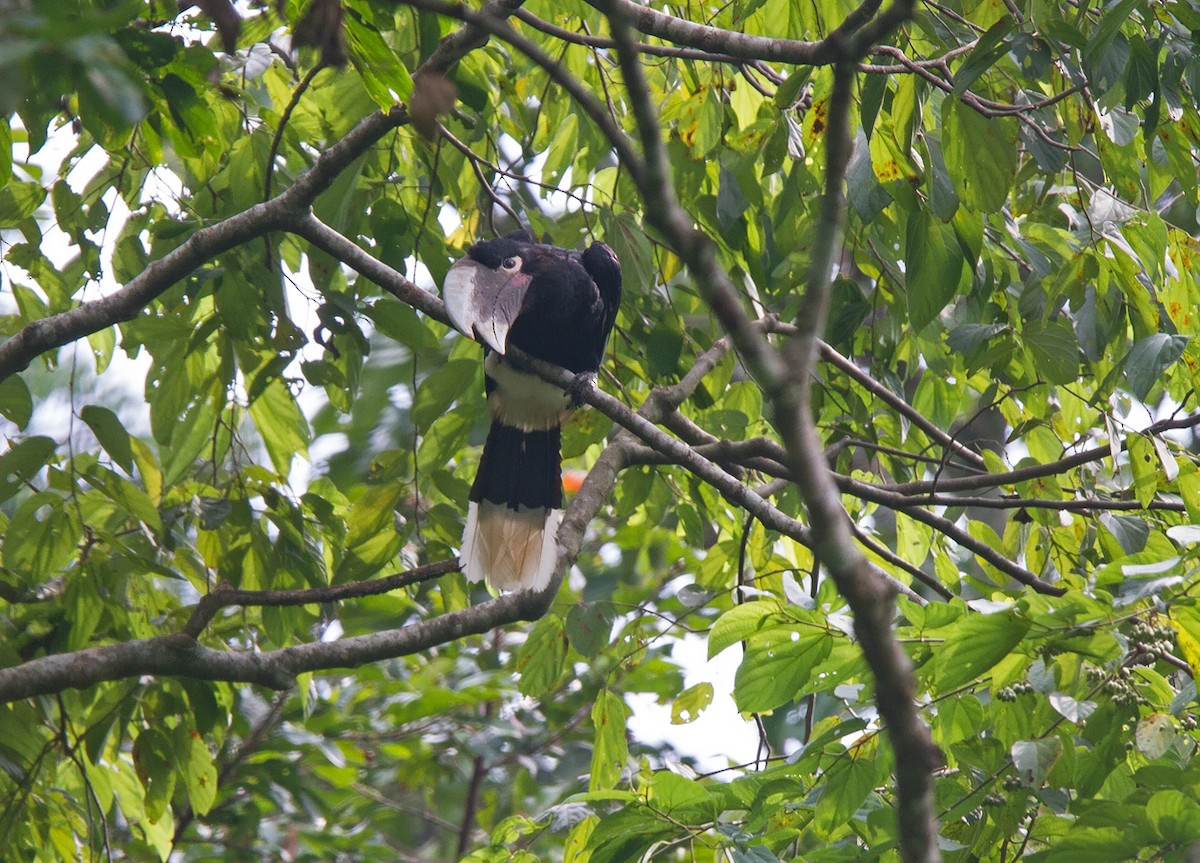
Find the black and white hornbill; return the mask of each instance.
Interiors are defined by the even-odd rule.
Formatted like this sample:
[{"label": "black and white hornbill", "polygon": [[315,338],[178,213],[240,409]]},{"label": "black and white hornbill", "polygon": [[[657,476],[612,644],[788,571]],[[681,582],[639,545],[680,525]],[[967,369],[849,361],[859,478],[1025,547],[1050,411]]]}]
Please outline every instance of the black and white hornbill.
[{"label": "black and white hornbill", "polygon": [[459,331],[484,345],[485,386],[492,422],[471,492],[460,556],[464,573],[471,582],[485,579],[492,588],[505,591],[540,590],[548,586],[555,567],[558,529],[563,516],[560,441],[561,426],[575,409],[574,399],[561,389],[515,367],[505,356],[510,346],[575,373],[582,384],[599,370],[621,298],[621,266],[610,246],[596,242],[581,253],[535,242],[527,232],[519,231],[500,238],[478,242],[448,271],[442,292],[450,319]]}]

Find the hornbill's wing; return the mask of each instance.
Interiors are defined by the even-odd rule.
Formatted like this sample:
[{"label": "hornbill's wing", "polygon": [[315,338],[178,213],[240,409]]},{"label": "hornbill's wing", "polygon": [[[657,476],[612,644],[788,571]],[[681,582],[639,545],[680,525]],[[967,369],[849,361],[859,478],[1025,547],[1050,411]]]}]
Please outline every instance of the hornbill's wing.
[{"label": "hornbill's wing", "polygon": [[508,332],[520,311],[532,277],[521,272],[522,258],[514,255],[503,258],[497,267],[492,267],[468,257],[456,262],[448,272],[443,284],[443,296],[449,316],[456,329],[472,339],[482,342],[502,356],[506,352]]}]

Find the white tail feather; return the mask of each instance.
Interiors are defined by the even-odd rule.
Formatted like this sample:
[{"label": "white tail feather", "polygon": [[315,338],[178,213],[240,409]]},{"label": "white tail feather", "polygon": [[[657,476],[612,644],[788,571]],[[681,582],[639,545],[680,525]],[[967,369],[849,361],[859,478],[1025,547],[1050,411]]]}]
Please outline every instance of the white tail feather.
[{"label": "white tail feather", "polygon": [[548,585],[554,573],[557,559],[557,533],[563,517],[563,509],[525,508],[514,510],[502,504],[471,501],[469,505],[461,552],[463,571],[469,581],[474,582],[484,579],[491,588],[503,591],[542,590]]}]

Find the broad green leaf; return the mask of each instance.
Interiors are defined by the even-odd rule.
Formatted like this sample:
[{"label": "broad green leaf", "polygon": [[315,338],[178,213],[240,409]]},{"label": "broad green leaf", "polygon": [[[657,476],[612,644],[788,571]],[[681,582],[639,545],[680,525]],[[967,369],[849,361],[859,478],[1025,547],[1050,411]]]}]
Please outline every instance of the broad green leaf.
[{"label": "broad green leaf", "polygon": [[801,88],[810,80],[812,67],[806,66],[801,66],[791,70],[782,84],[777,88],[774,98],[775,106],[781,110],[786,110],[792,107],[800,94]]},{"label": "broad green leaf", "polygon": [[627,708],[619,695],[606,688],[600,691],[591,712],[591,716],[594,729],[594,738],[591,768],[588,785],[589,791],[607,790],[616,787],[625,768],[629,755],[626,734]]},{"label": "broad green leaf", "polygon": [[1054,384],[1067,384],[1076,381],[1079,365],[1079,351],[1078,344],[1070,326],[1066,322],[1058,320],[1030,322],[1025,328],[1023,339],[1033,358],[1035,367],[1040,377]]},{"label": "broad green leaf", "polygon": [[1034,740],[1019,740],[1011,746],[1011,755],[1017,776],[1023,787],[1036,789],[1041,786],[1047,774],[1062,752],[1062,741],[1056,736]]},{"label": "broad green leaf", "polygon": [[386,297],[378,300],[365,310],[380,332],[392,339],[416,351],[426,351],[436,349],[440,343],[440,338],[433,332],[434,324],[419,317],[411,307],[398,301]]},{"label": "broad green leaf", "polygon": [[588,846],[590,850],[589,863],[624,863],[641,859],[646,851],[655,843],[678,832],[678,828],[665,819],[657,816],[648,806],[623,808],[602,819],[590,836]]},{"label": "broad green leaf", "polygon": [[1129,455],[1129,463],[1133,478],[1133,488],[1135,496],[1144,507],[1154,499],[1157,492],[1159,478],[1157,454],[1153,445],[1144,435],[1130,435],[1127,439]]},{"label": "broad green leaf", "polygon": [[822,793],[817,803],[815,817],[823,830],[830,831],[851,820],[875,785],[876,765],[873,758],[848,756],[839,760],[828,774]]},{"label": "broad green leaf", "polygon": [[350,4],[344,19],[346,39],[350,56],[368,91],[378,107],[386,111],[399,103],[407,102],[412,94],[413,83],[408,71],[392,49],[385,42],[376,28],[368,4],[355,1]]},{"label": "broad green leaf", "polygon": [[1160,383],[1164,372],[1177,362],[1182,355],[1188,343],[1188,337],[1163,333],[1157,333],[1139,340],[1131,348],[1124,361],[1125,376],[1132,395],[1139,400],[1144,400],[1156,383]]},{"label": "broad green leaf", "polygon": [[708,658],[712,658],[730,646],[747,639],[753,634],[762,630],[780,625],[788,620],[781,603],[770,600],[763,600],[743,603],[735,606],[720,616],[708,635]]},{"label": "broad green leaf", "polygon": [[647,803],[656,813],[660,813],[675,822],[704,825],[714,820],[717,814],[715,801],[703,785],[696,781],[666,770],[662,770],[654,774],[646,795]]},{"label": "broad green leaf", "polygon": [[572,606],[566,617],[566,636],[571,646],[584,657],[590,659],[594,658],[609,644],[616,612],[611,603],[605,602],[592,602]]},{"label": "broad green leaf", "polygon": [[295,457],[306,457],[310,433],[308,425],[286,384],[277,378],[267,385],[249,407],[249,412],[262,438],[273,465],[280,474],[287,474]]},{"label": "broad green leaf", "polygon": [[1176,631],[1176,638],[1180,651],[1192,670],[1194,678],[1200,677],[1200,614],[1194,606],[1181,606],[1171,610],[1171,622]]},{"label": "broad green leaf", "polygon": [[1165,842],[1180,845],[1194,843],[1200,836],[1200,806],[1194,798],[1177,789],[1164,789],[1153,794],[1146,805],[1146,814],[1158,835]]},{"label": "broad green leaf", "polygon": [[419,385],[413,400],[412,414],[414,422],[421,428],[427,428],[440,416],[446,412],[454,402],[465,394],[478,375],[480,363],[477,359],[460,358],[447,361],[429,374]]},{"label": "broad green leaf", "polygon": [[134,742],[132,754],[138,777],[145,788],[145,814],[150,821],[158,821],[166,811],[175,787],[178,770],[169,739],[160,729],[149,728],[143,730]]},{"label": "broad green leaf", "polygon": [[174,745],[178,766],[182,773],[190,804],[198,815],[205,815],[215,802],[217,792],[218,780],[214,757],[203,738],[195,729],[185,726],[179,726],[174,732]]},{"label": "broad green leaf", "polygon": [[946,98],[942,106],[943,150],[946,166],[953,179],[960,198],[967,207],[978,212],[989,213],[999,210],[1007,200],[1016,173],[1018,128],[1016,121],[1010,118],[986,118],[958,99]]},{"label": "broad green leaf", "polygon": [[39,492],[25,498],[10,520],[1,549],[4,565],[15,570],[27,570],[35,583],[47,581],[55,576],[75,558],[83,533],[76,509],[66,505],[58,495],[48,492]]},{"label": "broad green leaf", "polygon": [[1005,39],[1014,28],[1015,20],[1011,17],[1006,15],[990,27],[978,40],[975,46],[964,62],[955,72],[954,78],[955,84],[950,96],[954,99],[960,99],[976,80],[1010,50],[1010,45]]},{"label": "broad green leaf", "polygon": [[21,376],[14,375],[6,378],[0,382],[0,414],[13,423],[20,429],[25,429],[33,413],[33,401],[29,391]]},{"label": "broad green leaf", "polygon": [[748,648],[735,676],[734,701],[740,711],[747,713],[767,712],[794,700],[800,690],[810,681],[813,667],[829,655],[834,640],[828,633],[795,627],[777,627],[750,637]]},{"label": "broad green leaf", "polygon": [[31,182],[10,181],[0,189],[0,228],[8,228],[17,227],[40,207],[46,196],[46,192],[39,184]]},{"label": "broad green leaf", "polygon": [[1000,661],[1019,643],[1031,626],[1029,621],[1012,613],[972,614],[944,630],[945,642],[935,656],[935,690],[940,693],[947,692],[981,676]]},{"label": "broad green leaf", "polygon": [[909,319],[913,329],[920,330],[934,320],[956,294],[963,271],[964,258],[953,228],[939,221],[922,209],[908,217],[905,239],[906,287],[905,292]]},{"label": "broad green leaf", "polygon": [[41,436],[36,436],[21,440],[0,456],[0,500],[5,500],[12,496],[23,484],[33,479],[50,460],[57,446],[52,438]]},{"label": "broad green leaf", "polygon": [[133,453],[129,435],[116,414],[107,408],[95,405],[86,405],[80,412],[81,419],[89,426],[108,454],[128,473],[133,473]]},{"label": "broad green leaf", "polygon": [[551,692],[562,676],[565,666],[567,640],[563,618],[549,613],[537,622],[515,655],[515,669],[519,676],[518,687],[522,693],[531,697],[542,697]]}]

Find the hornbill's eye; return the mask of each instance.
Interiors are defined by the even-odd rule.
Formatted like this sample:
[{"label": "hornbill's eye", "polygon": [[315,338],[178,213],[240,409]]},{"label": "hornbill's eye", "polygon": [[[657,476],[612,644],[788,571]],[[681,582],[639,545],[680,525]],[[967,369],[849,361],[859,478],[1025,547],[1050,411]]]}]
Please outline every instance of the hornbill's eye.
[{"label": "hornbill's eye", "polygon": [[504,259],[501,264],[501,270],[508,273],[514,273],[519,271],[522,262],[520,257],[515,256],[511,256]]}]

